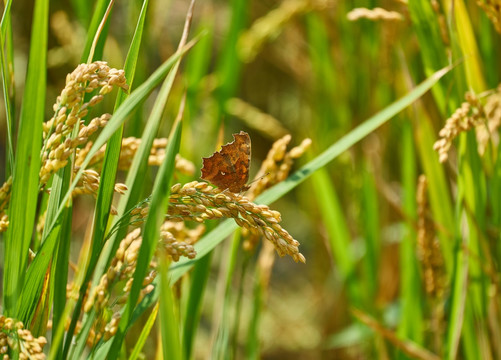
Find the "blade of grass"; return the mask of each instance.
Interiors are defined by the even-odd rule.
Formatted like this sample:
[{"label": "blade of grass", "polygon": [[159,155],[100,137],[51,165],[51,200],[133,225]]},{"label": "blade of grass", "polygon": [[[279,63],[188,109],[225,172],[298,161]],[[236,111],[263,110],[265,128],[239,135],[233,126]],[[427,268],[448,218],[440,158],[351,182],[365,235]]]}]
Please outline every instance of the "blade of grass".
[{"label": "blade of grass", "polygon": [[361,218],[366,250],[363,261],[364,273],[364,283],[360,285],[365,289],[366,302],[372,308],[372,300],[377,296],[378,284],[378,272],[381,247],[380,232],[381,227],[379,221],[379,208],[376,186],[373,176],[369,169],[369,165],[366,163],[363,173],[361,194],[362,192],[362,218]]},{"label": "blade of grass", "polygon": [[84,28],[89,28],[89,24],[91,20],[92,12],[92,7],[88,5],[90,4],[88,0],[71,0],[72,7],[74,8],[74,12],[73,12],[77,17],[81,23]]},{"label": "blade of grass", "polygon": [[[215,304],[216,309],[215,312],[220,315],[219,321],[212,331],[216,334],[212,348],[212,358],[227,359],[232,358],[231,333],[231,317],[232,301],[235,297],[232,290],[233,286],[233,281],[236,270],[241,238],[239,232],[236,232],[232,239],[231,246],[227,247],[228,255],[224,256],[228,263],[220,273],[220,279],[222,285],[218,298],[220,302]],[[238,313],[234,314],[238,317]]]},{"label": "blade of grass", "polygon": [[209,69],[211,58],[206,54],[210,54],[213,43],[213,36],[214,28],[213,17],[206,17],[195,32],[195,34],[205,34],[194,49],[186,56],[186,66],[183,73],[186,78],[187,85],[187,110],[189,115],[194,118],[196,114],[200,111],[197,106],[199,102],[200,92],[203,91],[203,78],[206,76]]},{"label": "blade of grass", "polygon": [[312,175],[313,187],[324,225],[328,233],[328,239],[333,258],[338,270],[341,274],[347,284],[348,295],[352,304],[361,304],[361,292],[359,288],[360,284],[353,277],[356,264],[356,257],[353,253],[351,242],[351,237],[343,210],[336,191],[332,184],[326,169],[321,168]]},{"label": "blade of grass", "polygon": [[153,308],[149,316],[147,321],[144,326],[132,351],[129,357],[129,360],[134,360],[138,359],[141,354],[141,351],[145,344],[155,323],[157,316],[159,308],[158,302]]},{"label": "blade of grass", "polygon": [[454,2],[455,29],[457,32],[459,45],[464,56],[465,56],[464,67],[467,83],[477,93],[486,90],[485,78],[482,69],[481,59],[475,37],[475,34],[472,27],[469,14],[466,8],[463,0],[458,0]]},{"label": "blade of grass", "polygon": [[[490,192],[491,196],[489,196],[490,206],[493,212],[493,225],[498,229],[499,236],[498,237],[501,241],[501,231],[499,231],[501,228],[501,201],[498,200],[501,199],[501,146],[498,146],[496,161],[494,168],[493,176],[490,185]],[[496,257],[497,261],[501,261],[501,242],[498,241],[496,249],[497,250],[494,255]]]},{"label": "blade of grass", "polygon": [[28,326],[33,336],[42,336],[46,333],[50,310],[51,310],[52,292],[51,286],[53,281],[52,280],[54,274],[51,266],[44,275],[44,280],[41,292],[41,295],[36,305],[35,313],[37,316],[33,320]]},{"label": "blade of grass", "polygon": [[[416,235],[415,224],[407,222],[405,225],[406,229],[406,233],[402,241],[400,248],[400,263],[401,279],[400,283],[401,313],[401,317],[398,328],[398,333],[401,337],[410,339],[418,344],[423,345],[423,332],[424,330],[421,285],[421,281],[416,256]],[[416,191],[416,164],[412,124],[408,122],[404,122],[402,132],[402,147],[401,172],[404,195],[403,198],[403,208],[408,219],[416,220],[417,216]]]},{"label": "blade of grass", "polygon": [[[57,212],[61,204],[70,182],[71,172],[70,167],[66,167],[59,170],[54,176],[51,187],[51,193],[48,200],[45,220],[47,223],[56,222],[58,223],[57,231],[48,234],[45,227],[42,233],[42,239],[47,239],[50,237],[49,243],[57,243],[61,251],[55,250],[49,260],[50,265],[52,269],[49,274],[55,274],[54,283],[51,287],[58,295],[54,300],[58,307],[54,308],[54,316],[53,320],[56,327],[59,322],[59,315],[63,312],[64,304],[66,300],[66,283],[68,271],[68,257],[65,260],[59,259],[58,255],[62,256],[66,255],[69,256],[69,251],[71,231],[63,233],[61,227],[67,227],[69,223],[71,230],[71,203],[65,204],[63,214],[57,219]],[[32,307],[26,306],[22,306],[18,311],[18,318],[25,323],[41,320],[40,315],[33,307],[42,295],[45,288],[45,283],[31,276],[27,279],[25,288],[20,296],[25,299],[29,296],[38,295],[31,298],[34,302]],[[26,294],[26,289],[30,289],[30,294]],[[28,270],[28,274],[30,274],[31,266]],[[62,265],[61,270],[57,266]],[[63,308],[58,306],[62,304]]]},{"label": "blade of grass", "polygon": [[[460,137],[459,156],[458,190],[461,195],[461,214],[463,214],[465,205],[470,209],[475,217],[466,216],[467,227],[462,228],[468,240],[464,244],[470,253],[475,254],[477,258],[482,254],[481,236],[485,231],[486,197],[486,190],[485,179],[477,149],[477,143],[474,134],[470,132]],[[468,283],[467,294],[469,300],[466,304],[466,315],[464,321],[463,336],[462,338],[465,352],[467,348],[470,355],[481,354],[481,358],[491,358],[490,351],[482,347],[482,338],[487,336],[487,325],[486,321],[488,298],[487,291],[489,280],[480,263],[469,255],[468,276],[475,280]],[[484,350],[490,352],[485,354]]]},{"label": "blade of grass", "polygon": [[[47,270],[46,281],[50,283],[50,287],[46,287],[45,283],[39,281],[34,283],[31,279],[27,282],[37,287],[30,288],[33,293],[40,294],[39,297],[49,296],[54,302],[53,307],[51,302],[46,304],[45,311],[53,308],[53,322],[54,326],[58,325],[63,311],[66,300],[66,287],[68,275],[68,266],[70,246],[72,210],[71,200],[65,207],[61,220],[61,225],[58,230],[62,229],[67,231],[57,231],[52,234],[53,238],[58,239],[58,250],[55,252],[50,261],[50,268]],[[71,178],[71,167],[64,167],[57,172],[54,176],[51,185],[51,190],[46,205],[45,221],[50,223],[55,220],[57,212],[65,193],[69,186]],[[32,324],[45,329],[41,334],[45,334],[45,330],[47,323],[46,319],[39,312],[39,307],[33,311],[24,306],[23,312],[19,312],[18,316],[24,322],[29,322]],[[42,239],[49,237],[44,229],[42,233]],[[72,139],[76,135],[78,129],[73,130]],[[35,325],[39,322],[43,323],[39,325]]]},{"label": "blade of grass", "polygon": [[[0,64],[2,79],[2,87],[6,114],[7,138],[7,166],[5,175],[7,179],[11,175],[14,164],[14,150],[13,141],[14,131],[13,127],[14,121],[14,102],[13,95],[14,87],[8,85],[12,83],[12,78],[14,74],[9,71],[9,65],[12,65],[12,45],[9,46],[7,53],[8,57],[6,57],[5,45],[7,36],[11,34],[11,21],[10,10],[12,2],[13,1],[9,0],[5,3],[5,6],[0,25],[1,29],[0,44]],[[12,39],[10,38],[8,42],[10,44]]]},{"label": "blade of grass", "polygon": [[[131,288],[129,297],[124,309],[116,334],[113,338],[111,347],[107,355],[108,360],[116,359],[125,336],[126,330],[130,324],[133,312],[138,299],[144,277],[156,247],[155,244],[159,236],[160,226],[167,208],[170,190],[170,185],[174,171],[175,157],[179,150],[181,133],[181,118],[179,117],[173,125],[173,129],[167,146],[165,159],[160,168],[155,181],[148,216],[144,228],[141,246],[139,252],[136,269],[134,273],[134,280]],[[175,321],[175,319],[170,319],[167,321]]]},{"label": "blade of grass", "polygon": [[[414,1],[410,1],[408,7],[414,30],[418,39],[420,46],[420,52],[424,65],[424,71],[426,76],[430,76],[431,74],[447,65],[448,63],[445,47],[442,41],[439,22],[430,2]],[[447,90],[444,85],[440,85],[431,89],[435,99],[442,114],[449,108]],[[452,108],[455,106],[452,103]]]},{"label": "blade of grass", "polygon": [[163,359],[182,359],[182,349],[180,341],[177,308],[176,304],[174,300],[173,290],[170,285],[167,273],[168,273],[169,260],[167,262],[167,256],[161,256],[159,263],[159,278],[160,296],[159,300],[160,306],[160,314],[159,318],[161,334]]},{"label": "blade of grass", "polygon": [[89,59],[89,55],[92,48],[93,50],[93,56],[92,59],[101,59],[104,46],[106,38],[107,28],[105,26],[99,38],[99,40],[96,44],[93,49],[93,44],[100,27],[102,20],[106,13],[108,8],[115,0],[97,0],[94,9],[92,18],[90,24],[87,29],[87,36],[85,45],[82,54],[81,58],[81,62],[87,62]]},{"label": "blade of grass", "polygon": [[40,153],[45,105],[46,71],[46,64],[48,25],[48,14],[49,2],[45,0],[36,0],[34,8],[34,12],[29,61],[19,127],[10,203],[8,213],[11,222],[4,239],[4,270],[3,297],[4,313],[9,316],[17,317],[14,312],[18,305],[20,294],[24,286],[29,247],[31,241],[37,205],[38,191],[38,174],[41,162]]},{"label": "blade of grass", "polygon": [[6,35],[8,30],[10,26],[9,22],[11,17],[10,10],[12,4],[12,0],[8,0],[6,1],[5,2],[4,11],[2,15],[2,18],[0,22],[0,25],[2,37],[5,40]]},{"label": "blade of grass", "polygon": [[109,23],[108,19],[109,19],[114,4],[114,0],[110,0],[107,7],[105,12],[102,17],[98,27],[94,35],[88,56],[87,63],[91,63],[95,59],[101,59],[104,46],[106,40]]},{"label": "blade of grass", "polygon": [[[66,319],[64,316],[64,311],[66,306],[67,298],[68,270],[68,265],[70,261],[71,230],[72,223],[73,207],[70,205],[64,213],[61,226],[61,237],[59,241],[57,253],[55,260],[54,272],[53,276],[54,280],[53,308],[52,323],[52,328],[55,329],[61,324],[65,325]],[[62,355],[62,347],[58,352],[58,356]],[[55,332],[51,335],[55,336]]]},{"label": "blade of grass", "polygon": [[[164,359],[182,359],[182,347],[180,341],[180,327],[178,312],[178,307],[174,300],[173,290],[170,285],[168,277],[168,269],[171,262],[166,254],[162,254],[159,259],[160,281],[159,287],[160,297],[160,319],[161,328],[162,350]],[[166,193],[161,193],[164,197],[162,200],[166,212],[169,200],[170,188],[170,184],[172,180],[175,164],[175,157],[179,150],[181,138],[181,122],[185,108],[186,94],[180,105],[178,116],[173,126],[177,125],[179,134],[175,140],[171,137],[171,141],[176,141],[177,147],[168,147],[167,152],[171,150],[172,163],[167,170],[170,174],[169,179],[165,185],[167,189]],[[163,218],[163,213],[157,217],[158,221],[155,225],[159,228]],[[193,9],[194,1],[192,1],[189,12],[190,19]],[[169,174],[165,172],[158,174],[162,176]],[[153,244],[153,252],[157,246]],[[156,233],[155,240],[158,236]],[[183,41],[181,39],[181,46]]]},{"label": "blade of grass", "polygon": [[237,44],[239,36],[244,29],[246,25],[249,14],[248,9],[248,0],[231,0],[231,18],[230,23],[220,57],[218,61],[216,73],[218,80],[219,86],[216,90],[216,99],[218,103],[218,109],[219,113],[215,117],[217,123],[214,129],[219,129],[220,122],[223,116],[226,101],[234,96],[240,77],[240,73],[242,65],[239,59],[237,51]]},{"label": "blade of grass", "polygon": [[[340,134],[348,132],[350,118],[347,106],[349,102],[344,91],[339,91],[339,85],[341,81],[335,67],[335,62],[331,55],[331,46],[329,36],[328,25],[325,23],[324,18],[315,12],[311,12],[304,15],[308,39],[309,58],[315,77],[314,98],[314,110],[316,114],[314,121],[316,128],[314,132],[317,136],[321,147],[330,142],[333,134]],[[366,81],[369,77],[359,76],[359,81]],[[368,83],[367,86],[360,86],[360,88],[369,88]],[[361,96],[359,91],[356,96]],[[374,41],[370,43],[375,46]],[[332,119],[336,119],[336,121],[329,121]],[[322,201],[322,197],[317,198]]]},{"label": "blade of grass", "polygon": [[[242,311],[243,301],[244,298],[245,282],[247,271],[251,262],[252,253],[247,252],[243,254],[243,260],[241,260],[239,265],[240,271],[239,271],[237,295],[235,301],[233,320],[230,328],[231,332],[231,340],[229,350],[227,353],[229,357],[234,359],[238,357],[240,324],[244,321],[244,311]],[[241,232],[239,231],[235,233],[235,244],[236,250],[235,260],[238,260],[238,251],[241,247]],[[229,293],[232,289],[231,286],[231,282],[234,278],[232,275],[232,278],[228,280],[227,290]]]},{"label": "blade of grass", "polygon": [[188,299],[183,318],[183,329],[182,342],[184,353],[184,359],[191,359],[195,337],[198,327],[202,306],[204,294],[210,272],[210,268],[212,257],[212,252],[211,252],[199,259],[195,265],[191,277]]},{"label": "blade of grass", "polygon": [[253,292],[253,297],[252,312],[250,322],[249,322],[247,339],[245,347],[245,358],[251,360],[260,358],[259,324],[262,316],[261,315],[263,304],[263,291],[264,293],[261,268],[257,266]]},{"label": "blade of grass", "polygon": [[[465,311],[465,306],[467,290],[468,268],[468,256],[466,252],[462,251],[461,244],[465,245],[465,239],[461,239],[460,230],[457,230],[455,245],[457,243],[454,253],[456,265],[452,274],[451,297],[451,307],[447,329],[445,350],[444,353],[444,358],[452,360],[457,358],[457,355],[464,317]],[[461,222],[458,218],[457,227],[459,227]],[[459,218],[459,206],[457,206],[457,213]],[[460,193],[458,197],[462,198]]]}]

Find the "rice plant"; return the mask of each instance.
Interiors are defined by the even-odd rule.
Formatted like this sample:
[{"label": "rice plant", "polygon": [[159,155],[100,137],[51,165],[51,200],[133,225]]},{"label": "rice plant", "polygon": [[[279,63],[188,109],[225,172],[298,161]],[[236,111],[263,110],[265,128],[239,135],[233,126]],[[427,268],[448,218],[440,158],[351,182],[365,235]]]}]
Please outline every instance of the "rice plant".
[{"label": "rice plant", "polygon": [[197,2],[169,1],[5,0],[0,25],[0,69],[2,80],[0,202],[0,354],[3,359],[376,359],[501,359],[501,329],[499,273],[501,253],[501,148],[498,141],[501,122],[501,90],[498,60],[501,29],[500,4],[494,0],[464,1],[336,2],[328,0]]}]

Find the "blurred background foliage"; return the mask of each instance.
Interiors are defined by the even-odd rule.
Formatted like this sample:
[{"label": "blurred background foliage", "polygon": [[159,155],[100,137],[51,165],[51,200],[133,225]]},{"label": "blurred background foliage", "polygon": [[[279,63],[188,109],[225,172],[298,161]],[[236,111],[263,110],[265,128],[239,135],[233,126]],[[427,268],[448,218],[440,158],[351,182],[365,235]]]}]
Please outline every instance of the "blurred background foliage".
[{"label": "blurred background foliage", "polygon": [[[187,90],[187,108],[180,153],[200,168],[202,159],[242,129],[252,137],[251,174],[255,174],[275,139],[291,133],[293,146],[310,137],[313,145],[305,158],[314,157],[365,120],[411,90],[413,86],[444,66],[457,64],[450,76],[416,104],[377,130],[272,206],[282,213],[283,225],[300,243],[307,264],[294,264],[288,257],[275,262],[269,284],[263,294],[258,336],[261,359],[377,358],[404,358],[405,344],[389,341],[380,328],[363,325],[351,310],[358,309],[402,338],[411,340],[439,356],[451,355],[447,347],[452,331],[447,324],[453,316],[451,296],[457,267],[457,239],[468,237],[458,193],[471,186],[460,181],[459,159],[472,149],[478,159],[475,139],[460,139],[465,148],[460,155],[453,146],[447,163],[440,165],[432,146],[446,120],[463,101],[467,89],[479,93],[499,84],[499,36],[495,27],[500,18],[494,0],[474,2],[404,1],[259,0],[197,1],[191,33],[204,35],[185,58],[167,109],[160,136],[167,136],[183,92]],[[64,86],[65,78],[80,62],[87,29],[93,13],[92,0],[50,1],[50,19],[46,119],[50,118],[53,102]],[[187,1],[156,1],[150,2],[135,82],[139,84],[177,49],[188,5]],[[442,293],[433,298],[426,293],[422,257],[418,255],[416,194],[419,174],[426,173],[431,191],[432,227],[439,235],[444,259]],[[239,330],[231,329],[236,357],[246,358],[255,306],[254,281],[257,255],[251,255],[251,261],[242,253],[232,281],[233,296],[223,303],[231,319],[240,318]],[[226,273],[231,244],[229,240],[215,250],[194,352],[196,358],[206,358],[217,341],[214,335],[221,321],[222,283]],[[102,59],[121,69],[142,1],[116,2],[106,30],[107,38]],[[29,44],[32,1],[18,0],[12,6],[16,101],[20,103]],[[478,352],[500,358],[493,341],[499,325],[499,312],[495,311],[496,326],[486,324],[488,313],[473,316],[472,335],[474,345],[458,348],[461,356]],[[484,205],[479,233],[486,249],[498,249],[499,219],[494,219],[496,206]],[[75,205],[73,227],[76,242],[84,233],[91,216],[92,199],[79,199]],[[494,258],[485,265],[495,274],[483,284],[484,310],[492,306],[492,295],[497,293],[499,252],[493,251]],[[145,114],[139,109],[125,125],[125,136],[138,136],[144,126]],[[478,170],[488,177],[499,171],[496,142],[492,142],[494,157],[481,163]],[[0,110],[2,133],[6,133],[4,110]],[[99,106],[112,108],[111,96]],[[490,20],[484,9],[492,9]],[[175,181],[192,181],[186,176]],[[75,245],[73,262],[79,253]],[[146,176],[154,179],[155,169]],[[377,7],[387,11],[368,11]],[[147,101],[144,112],[152,106]],[[483,268],[479,276],[487,276]]]}]

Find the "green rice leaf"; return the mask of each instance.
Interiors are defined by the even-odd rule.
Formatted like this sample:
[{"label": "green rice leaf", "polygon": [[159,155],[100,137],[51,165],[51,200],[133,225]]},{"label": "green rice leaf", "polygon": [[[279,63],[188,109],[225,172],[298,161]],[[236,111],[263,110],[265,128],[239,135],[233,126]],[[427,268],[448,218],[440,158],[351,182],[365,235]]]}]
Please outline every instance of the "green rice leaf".
[{"label": "green rice leaf", "polygon": [[182,341],[184,355],[184,359],[191,359],[192,355],[193,347],[202,309],[204,291],[205,291],[210,272],[210,268],[212,256],[212,251],[198,260],[194,266],[189,287],[188,299],[183,318],[184,319]]},{"label": "green rice leaf", "polygon": [[[109,5],[113,0],[97,0],[95,4],[94,10],[92,13],[93,15],[89,26],[87,30],[87,36],[85,45],[82,54],[81,58],[81,62],[88,62],[89,55],[92,49],[92,46],[100,25]],[[101,59],[104,46],[106,39],[107,27],[106,25],[102,34],[100,34],[98,42],[93,54],[93,59]]]},{"label": "green rice leaf", "polygon": [[[7,135],[7,160],[6,179],[12,172],[12,168],[14,165],[14,150],[13,139],[14,131],[13,127],[14,121],[14,106],[15,106],[13,97],[14,93],[14,88],[12,78],[13,74],[9,70],[9,68],[13,67],[12,39],[7,39],[7,35],[11,36],[12,31],[11,26],[11,21],[10,10],[12,1],[8,0],[5,5],[0,27],[1,28],[0,45],[0,66],[2,78],[2,85],[5,108],[6,115]],[[7,41],[8,47],[4,46]]]},{"label": "green rice leaf", "polygon": [[[180,118],[173,126],[173,130],[169,139],[166,151],[166,155],[157,175],[154,186],[148,216],[143,230],[141,246],[139,253],[135,272],[133,277],[134,279],[126,305],[122,314],[117,333],[113,338],[111,347],[107,355],[107,359],[116,359],[127,329],[130,325],[134,309],[137,302],[142,285],[143,280],[146,275],[149,264],[156,248],[156,244],[159,234],[165,211],[166,211],[170,192],[170,185],[174,171],[175,157],[179,150],[182,124]],[[181,354],[179,341],[177,341],[177,347],[170,349],[164,351],[172,351],[172,354]],[[173,345],[176,343],[175,339],[169,338],[168,344]],[[167,336],[175,336],[171,331]],[[165,91],[168,87],[166,86],[161,89]],[[173,318],[168,321],[174,321]],[[160,111],[164,109],[157,109]]]},{"label": "green rice leaf", "polygon": [[159,307],[158,302],[157,305],[154,307],[149,316],[133,349],[128,359],[131,360],[135,360],[139,358],[142,349],[145,345],[146,341],[148,338],[157,318]]},{"label": "green rice leaf", "polygon": [[19,297],[24,285],[28,256],[29,247],[32,237],[38,194],[38,175],[41,163],[40,154],[42,135],[42,126],[45,111],[46,65],[49,2],[45,0],[36,0],[34,7],[34,12],[30,52],[26,81],[21,112],[13,176],[10,204],[8,214],[11,220],[10,225],[5,235],[4,248],[4,261],[3,294],[4,314],[16,316],[14,312],[18,305]]},{"label": "green rice leaf", "polygon": [[182,350],[180,342],[180,335],[178,310],[174,299],[173,290],[170,285],[167,273],[168,271],[168,262],[167,257],[162,257],[159,262],[160,313],[159,320],[161,332],[163,359],[182,359]]},{"label": "green rice leaf", "polygon": [[416,232],[414,223],[417,219],[416,186],[416,174],[417,170],[415,149],[413,143],[412,124],[408,122],[403,124],[402,149],[402,157],[401,162],[403,190],[404,191],[403,202],[403,206],[407,220],[405,226],[406,231],[400,247],[400,258],[401,278],[400,285],[401,307],[401,318],[398,328],[398,332],[401,337],[412,340],[418,344],[422,345],[424,324],[422,302],[421,280],[416,255]]}]

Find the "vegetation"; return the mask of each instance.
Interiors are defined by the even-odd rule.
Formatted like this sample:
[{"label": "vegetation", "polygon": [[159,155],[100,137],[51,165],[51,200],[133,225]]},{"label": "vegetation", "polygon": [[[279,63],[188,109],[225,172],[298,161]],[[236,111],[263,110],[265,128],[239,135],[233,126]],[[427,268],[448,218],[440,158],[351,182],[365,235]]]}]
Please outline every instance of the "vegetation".
[{"label": "vegetation", "polygon": [[[315,0],[202,2],[53,0],[5,1],[0,27],[0,65],[4,106],[1,112],[4,162],[0,195],[0,353],[4,359],[116,359],[121,358],[216,359],[298,358],[485,359],[501,358],[501,301],[500,292],[501,241],[501,88],[499,84],[500,3],[496,0],[458,1],[342,2]],[[200,180],[201,162],[242,130],[252,138],[251,180],[239,193]]]}]

